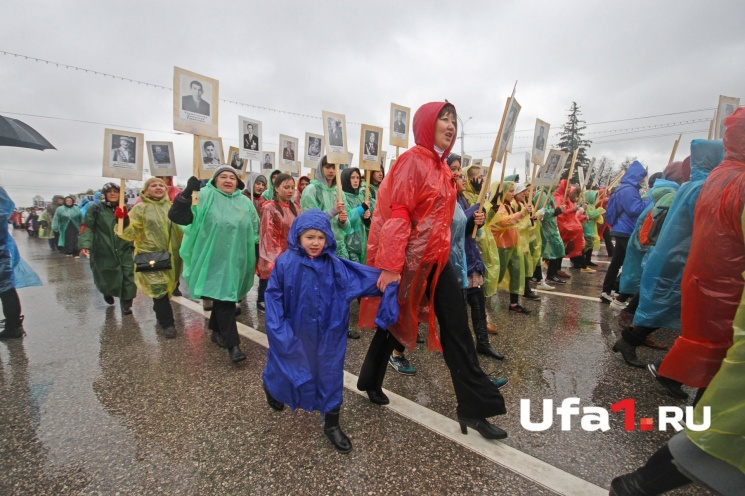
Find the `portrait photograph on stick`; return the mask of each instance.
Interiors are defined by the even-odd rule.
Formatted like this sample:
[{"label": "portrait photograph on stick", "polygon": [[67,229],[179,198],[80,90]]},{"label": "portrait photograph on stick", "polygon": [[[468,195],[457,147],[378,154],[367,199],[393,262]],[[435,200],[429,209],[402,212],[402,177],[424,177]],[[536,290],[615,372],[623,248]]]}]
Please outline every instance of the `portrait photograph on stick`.
[{"label": "portrait photograph on stick", "polygon": [[472,157],[469,155],[464,154],[462,157],[461,161],[462,167],[463,168],[469,167],[471,165]]},{"label": "portrait photograph on stick", "polygon": [[410,125],[411,108],[393,103],[391,103],[390,116],[390,134],[389,145],[398,147],[408,148]]},{"label": "portrait photograph on stick", "polygon": [[246,167],[248,160],[240,157],[240,152],[238,147],[233,147],[231,146],[228,151],[227,159],[227,163],[237,171],[240,178],[243,179],[245,178]]},{"label": "portrait photograph on stick", "polygon": [[177,176],[174,154],[173,142],[149,141],[146,144],[150,166],[150,173],[154,176]]},{"label": "portrait photograph on stick", "polygon": [[297,138],[281,134],[279,136],[279,157],[280,157],[277,168],[283,171],[291,172],[299,170],[299,163],[297,160],[298,138]]},{"label": "portrait photograph on stick", "polygon": [[383,132],[383,128],[364,124],[362,124],[360,134],[360,168],[368,170],[379,170],[380,159],[382,151],[380,146],[380,142]]},{"label": "portrait photograph on stick", "polygon": [[326,149],[327,161],[334,164],[348,164],[348,156],[346,125],[346,119],[344,115],[326,111],[322,111],[322,117],[324,128],[324,132]]},{"label": "portrait photograph on stick", "polygon": [[261,154],[260,152],[262,140],[262,122],[242,116],[238,116],[239,135],[239,154],[242,159],[254,160],[261,161]]},{"label": "portrait photograph on stick", "polygon": [[173,98],[174,108],[173,112],[174,122],[174,130],[194,134],[209,136],[218,136],[218,118],[219,82],[212,78],[174,66]]},{"label": "portrait photograph on stick", "polygon": [[275,160],[275,152],[264,151],[260,154],[262,155],[261,168],[262,172],[274,170],[276,161]]},{"label": "portrait photograph on stick", "polygon": [[739,98],[720,95],[717,110],[717,120],[715,126],[716,134],[714,139],[722,139],[724,135],[725,129],[724,122],[725,118],[732,114],[739,106],[740,102]]},{"label": "portrait photograph on stick", "polygon": [[501,163],[505,152],[510,150],[510,145],[515,129],[516,122],[521,109],[520,105],[516,99],[512,98],[504,121],[496,160]]},{"label": "portrait photograph on stick", "polygon": [[223,154],[222,139],[195,135],[194,138],[194,163],[199,172],[198,177],[201,179],[208,179],[212,177],[213,173],[220,165],[225,163]]},{"label": "portrait photograph on stick", "polygon": [[314,168],[323,155],[324,147],[324,137],[325,136],[306,132],[304,141],[305,145],[305,152],[304,161],[306,167]]},{"label": "portrait photograph on stick", "polygon": [[546,148],[550,126],[550,124],[540,119],[536,119],[532,152],[532,157],[531,159],[532,163],[539,165],[544,165]]},{"label": "portrait photograph on stick", "polygon": [[110,129],[106,128],[104,134],[104,142],[103,177],[110,177],[122,179],[141,180],[143,167],[143,158],[145,141],[144,134]]},{"label": "portrait photograph on stick", "polygon": [[483,159],[473,159],[471,162],[471,166],[480,167],[478,168],[483,168]]}]

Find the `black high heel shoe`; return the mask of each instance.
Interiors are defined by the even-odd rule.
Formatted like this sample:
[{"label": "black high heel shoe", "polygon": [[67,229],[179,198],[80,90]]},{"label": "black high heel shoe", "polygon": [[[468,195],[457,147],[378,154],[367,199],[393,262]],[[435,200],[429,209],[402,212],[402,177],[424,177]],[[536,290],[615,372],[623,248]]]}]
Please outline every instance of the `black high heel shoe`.
[{"label": "black high heel shoe", "polygon": [[468,434],[467,427],[474,429],[486,439],[504,439],[508,437],[507,433],[503,430],[490,423],[485,419],[468,418],[458,415],[458,421],[460,425],[462,434]]}]

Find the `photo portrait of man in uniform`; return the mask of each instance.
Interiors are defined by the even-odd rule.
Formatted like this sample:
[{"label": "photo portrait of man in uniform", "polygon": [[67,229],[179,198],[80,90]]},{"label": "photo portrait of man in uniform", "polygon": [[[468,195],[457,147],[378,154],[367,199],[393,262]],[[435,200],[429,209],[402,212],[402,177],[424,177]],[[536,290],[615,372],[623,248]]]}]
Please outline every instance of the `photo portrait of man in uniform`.
[{"label": "photo portrait of man in uniform", "polygon": [[135,163],[135,138],[118,135],[112,135],[112,146],[111,155],[111,162]]},{"label": "photo portrait of man in uniform", "polygon": [[252,123],[247,123],[246,128],[247,132],[243,135],[244,139],[244,149],[258,151],[259,147],[257,146],[259,145],[258,140],[258,136],[254,134],[254,127]]},{"label": "photo portrait of man in uniform", "polygon": [[216,148],[212,141],[205,141],[203,145],[203,164],[205,165],[220,164],[219,156],[218,156]]}]

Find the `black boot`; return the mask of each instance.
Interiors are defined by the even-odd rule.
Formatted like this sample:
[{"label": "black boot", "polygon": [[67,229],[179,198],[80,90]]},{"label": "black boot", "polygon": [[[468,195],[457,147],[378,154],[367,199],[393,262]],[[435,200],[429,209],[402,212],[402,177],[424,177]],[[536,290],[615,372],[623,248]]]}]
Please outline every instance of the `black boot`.
[{"label": "black boot", "polygon": [[480,433],[485,439],[504,439],[508,437],[505,431],[494,425],[489,423],[486,419],[468,418],[458,415],[458,420],[463,434],[467,434],[467,428],[470,427]]},{"label": "black boot", "polygon": [[262,384],[266,397],[268,405],[276,411],[281,411],[284,409],[285,405],[281,402],[273,398],[267,388],[266,384]]},{"label": "black boot", "polygon": [[616,341],[613,347],[613,351],[620,353],[627,364],[634,367],[642,368],[646,368],[646,364],[640,362],[636,354],[636,346],[628,342],[622,337]]},{"label": "black boot", "polygon": [[122,315],[131,315],[132,313],[132,308],[131,310],[133,300],[126,300],[120,299],[120,306]]},{"label": "black boot", "polygon": [[338,451],[342,453],[348,453],[352,450],[352,446],[351,442],[341,429],[339,425],[340,410],[336,408],[336,410],[326,413],[325,418],[324,433]]},{"label": "black boot", "polygon": [[673,457],[666,443],[662,448],[652,455],[644,466],[631,473],[613,479],[609,496],[653,496],[665,493],[674,489],[690,484],[690,480],[678,471],[673,461]]},{"label": "black boot", "polygon": [[239,346],[240,345],[235,345],[228,350],[230,359],[233,363],[238,363],[246,359],[246,355],[242,351]]},{"label": "black boot", "polygon": [[24,315],[21,315],[16,323],[6,321],[5,325],[5,329],[0,333],[0,340],[13,339],[17,339],[21,338],[25,335],[25,331],[22,324],[24,319]]},{"label": "black boot", "polygon": [[500,360],[504,360],[504,356],[495,350],[489,343],[488,333],[486,325],[485,302],[485,296],[481,288],[472,288],[467,291],[467,299],[471,309],[471,314],[474,332],[476,339],[476,351],[481,354]]}]

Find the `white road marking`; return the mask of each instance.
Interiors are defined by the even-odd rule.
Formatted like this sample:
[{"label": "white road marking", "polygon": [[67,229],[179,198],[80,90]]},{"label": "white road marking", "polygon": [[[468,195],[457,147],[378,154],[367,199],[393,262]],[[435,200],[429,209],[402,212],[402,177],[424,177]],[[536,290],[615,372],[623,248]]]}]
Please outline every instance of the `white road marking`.
[{"label": "white road marking", "polygon": [[588,296],[571,294],[562,292],[552,291],[547,291],[543,290],[535,289],[536,292],[545,294],[550,295],[556,295],[560,296],[567,297],[592,301],[600,303],[600,299],[598,295],[598,297],[592,297]]},{"label": "white road marking", "polygon": [[[498,441],[489,441],[472,429],[465,435],[461,434],[459,423],[388,390],[384,390],[391,403],[385,407],[414,422],[509,470],[510,470],[539,485],[558,494],[572,496],[594,496],[607,495],[607,490],[602,488]],[[267,335],[239,322],[237,324],[239,334],[264,347],[268,347]],[[201,304],[184,297],[173,297],[172,301],[208,317],[210,312],[204,311]],[[346,371],[344,371],[344,386],[349,390],[366,398],[366,393],[357,390],[356,385],[358,377]]]}]

